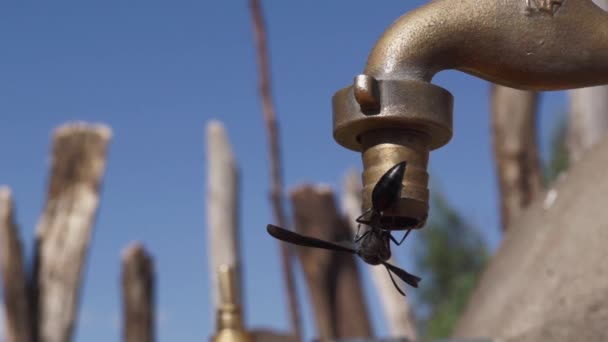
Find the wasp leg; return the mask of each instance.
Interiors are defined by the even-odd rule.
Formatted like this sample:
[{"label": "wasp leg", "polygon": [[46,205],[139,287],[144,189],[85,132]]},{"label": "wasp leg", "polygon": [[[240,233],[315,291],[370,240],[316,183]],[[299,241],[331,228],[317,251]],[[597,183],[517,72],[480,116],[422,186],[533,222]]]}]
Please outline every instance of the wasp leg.
[{"label": "wasp leg", "polygon": [[367,231],[360,236],[356,236],[354,242],[357,243],[367,235],[369,234],[371,230],[369,230]]},{"label": "wasp leg", "polygon": [[[357,227],[357,231],[354,237],[354,241],[357,242],[363,237],[358,234],[360,234],[360,230],[361,224],[360,222]],[[368,233],[367,232],[362,235],[364,236]]]},{"label": "wasp leg", "polygon": [[393,234],[389,234],[391,240],[398,246],[402,244],[405,239],[409,234],[411,231],[411,229],[409,229],[404,235],[400,241],[398,243],[397,240],[391,235]]},{"label": "wasp leg", "polygon": [[374,209],[370,208],[369,208],[355,220],[357,223],[366,224],[370,224],[370,221],[368,220],[363,220],[364,217]]},{"label": "wasp leg", "polygon": [[393,284],[397,290],[401,295],[406,296],[405,294],[400,288],[397,284],[392,275],[389,268],[385,265],[386,268],[391,280]]},{"label": "wasp leg", "polygon": [[354,237],[354,240],[357,241],[358,241],[359,237],[360,229],[361,224],[358,224],[356,233]]}]

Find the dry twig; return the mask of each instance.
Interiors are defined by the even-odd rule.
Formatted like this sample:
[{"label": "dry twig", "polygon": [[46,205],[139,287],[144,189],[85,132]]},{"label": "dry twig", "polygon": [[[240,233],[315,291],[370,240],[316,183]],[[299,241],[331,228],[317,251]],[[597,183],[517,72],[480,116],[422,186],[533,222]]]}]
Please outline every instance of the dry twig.
[{"label": "dry twig", "polygon": [[[281,162],[278,127],[274,107],[272,101],[270,81],[270,75],[266,42],[266,32],[261,8],[258,0],[250,0],[250,8],[257,51],[259,71],[259,89],[262,103],[264,120],[268,134],[268,143],[270,155],[271,187],[270,195],[274,213],[276,224],[282,227],[286,227],[286,220],[282,201],[283,183],[281,169]],[[287,292],[292,329],[298,341],[302,339],[301,329],[296,292],[295,283],[292,266],[293,254],[291,247],[288,244],[280,243],[282,255],[282,263]]]}]

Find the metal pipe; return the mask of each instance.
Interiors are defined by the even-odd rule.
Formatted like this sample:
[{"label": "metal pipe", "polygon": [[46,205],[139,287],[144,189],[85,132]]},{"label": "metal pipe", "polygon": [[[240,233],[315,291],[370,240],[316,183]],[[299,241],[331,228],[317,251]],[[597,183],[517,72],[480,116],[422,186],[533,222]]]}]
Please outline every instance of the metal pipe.
[{"label": "metal pipe", "polygon": [[444,89],[430,83],[435,74],[445,69],[455,69],[498,84],[514,88],[540,91],[579,88],[608,83],[608,14],[590,0],[435,0],[404,15],[391,25],[377,42],[370,54],[363,74],[356,76],[353,85],[338,91],[333,98],[334,124],[334,139],[343,146],[362,153],[364,161],[363,181],[364,185],[363,200],[365,208],[370,206],[371,189],[385,170],[404,159],[425,160],[416,167],[407,167],[400,203],[386,216],[410,223],[410,227],[419,228],[424,225],[428,211],[428,189],[428,175],[425,168],[429,151],[445,145],[452,137],[452,95]]},{"label": "metal pipe", "polygon": [[543,90],[555,90],[577,88],[608,83],[608,14],[590,0],[437,0],[404,15],[388,28],[372,50],[364,73],[379,79],[417,79],[430,82],[433,76],[441,70],[456,69],[495,83],[518,89]]}]

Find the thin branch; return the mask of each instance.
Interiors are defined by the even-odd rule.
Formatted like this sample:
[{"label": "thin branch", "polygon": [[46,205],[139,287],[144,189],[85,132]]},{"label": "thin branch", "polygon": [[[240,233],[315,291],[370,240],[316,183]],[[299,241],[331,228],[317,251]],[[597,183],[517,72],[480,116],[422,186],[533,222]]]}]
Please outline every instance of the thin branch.
[{"label": "thin branch", "polygon": [[99,202],[99,193],[105,168],[106,152],[111,135],[111,131],[107,126],[76,123],[63,126],[56,131],[54,137],[48,193],[44,211],[38,225],[36,240],[32,290],[33,299],[37,305],[34,311],[37,315],[38,338],[40,342],[65,342],[71,340],[77,315],[81,280]]},{"label": "thin branch", "polygon": [[[257,51],[259,74],[259,88],[263,110],[263,115],[268,135],[268,143],[270,155],[270,159],[271,187],[270,196],[273,207],[276,225],[286,227],[286,218],[282,202],[283,187],[282,172],[278,126],[271,94],[270,77],[266,39],[265,25],[261,7],[258,0],[250,0],[250,10],[252,18],[253,28]],[[293,332],[299,342],[302,339],[299,309],[296,293],[295,283],[292,266],[293,252],[289,244],[280,243],[282,254],[282,258],[283,272],[285,276],[291,321]]]},{"label": "thin branch", "polygon": [[26,273],[24,267],[22,247],[18,235],[18,230],[14,218],[14,206],[10,190],[5,187],[0,187],[0,264],[2,273],[4,302],[5,310],[5,330],[6,342],[32,342],[32,323],[30,313],[30,305],[28,297],[28,290]]},{"label": "thin branch", "polygon": [[155,341],[155,327],[154,274],[154,266],[152,258],[145,250],[141,244],[135,243],[127,248],[123,255],[122,277],[123,317],[124,321],[123,328],[123,341],[128,342],[151,342]]}]

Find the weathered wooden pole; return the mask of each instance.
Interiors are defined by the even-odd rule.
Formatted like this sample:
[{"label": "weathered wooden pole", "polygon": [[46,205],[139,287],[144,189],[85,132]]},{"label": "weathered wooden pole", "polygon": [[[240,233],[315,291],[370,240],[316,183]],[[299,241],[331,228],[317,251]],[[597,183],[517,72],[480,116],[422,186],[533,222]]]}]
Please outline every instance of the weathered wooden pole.
[{"label": "weathered wooden pole", "polygon": [[242,306],[241,295],[241,286],[240,249],[238,197],[239,187],[239,176],[238,169],[231,146],[222,124],[218,121],[210,121],[207,126],[207,218],[208,236],[207,240],[209,253],[209,271],[211,282],[212,299],[214,304],[214,314],[220,303],[220,290],[217,271],[221,265],[227,265],[233,270],[235,299],[238,304]]},{"label": "weathered wooden pole", "polygon": [[[577,162],[585,153],[589,149],[605,137],[608,132],[608,85],[574,89],[568,91],[570,102],[570,107],[568,120],[567,143],[569,157],[569,161],[573,163]],[[608,0],[593,0],[594,3],[606,11],[608,11]]]},{"label": "weathered wooden pole", "polygon": [[35,251],[33,295],[35,299],[39,342],[64,342],[71,341],[77,315],[81,279],[99,202],[99,194],[106,163],[106,154],[111,135],[111,129],[104,125],[94,125],[82,123],[71,123],[58,128],[54,135],[48,193],[43,213],[38,224]]},{"label": "weathered wooden pole", "polygon": [[18,230],[14,216],[14,205],[10,189],[6,187],[0,187],[0,262],[3,284],[3,293],[5,312],[5,336],[6,342],[32,342],[32,321],[30,311],[30,300],[28,297],[28,287],[26,273],[24,266],[24,257],[20,240],[19,241]]},{"label": "weathered wooden pole", "polygon": [[155,342],[155,275],[154,266],[152,258],[146,251],[142,245],[138,243],[134,243],[124,250],[122,264],[122,288],[123,310],[123,342]]},{"label": "weathered wooden pole", "polygon": [[513,219],[519,216],[523,209],[527,207],[543,188],[543,178],[537,140],[537,120],[538,92],[524,91],[496,85],[491,86],[491,110],[494,156],[499,187],[499,200],[501,211],[501,226],[503,231],[507,230]]},{"label": "weathered wooden pole", "polygon": [[[333,338],[358,337],[367,337],[372,336],[372,329],[369,319],[363,290],[358,269],[353,255],[344,253],[305,247],[297,247],[296,251],[300,258],[309,290],[319,337],[322,341]],[[353,240],[348,225],[343,216],[338,213],[333,192],[330,188],[323,186],[302,185],[295,188],[290,193],[294,214],[295,230],[302,234],[330,241]]]},{"label": "weathered wooden pole", "polygon": [[250,331],[251,337],[253,342],[296,342],[296,338],[294,336],[283,333],[278,333],[278,332],[266,329],[255,329]]}]

